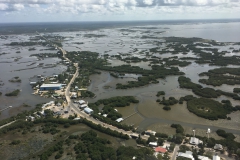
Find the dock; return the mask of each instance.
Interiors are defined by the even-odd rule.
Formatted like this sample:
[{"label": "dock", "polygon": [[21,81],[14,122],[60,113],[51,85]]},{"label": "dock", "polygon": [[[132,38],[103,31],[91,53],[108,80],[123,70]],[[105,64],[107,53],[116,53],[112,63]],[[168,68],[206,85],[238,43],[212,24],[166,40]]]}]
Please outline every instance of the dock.
[{"label": "dock", "polygon": [[125,117],[123,121],[129,118],[139,112],[134,112],[134,113],[126,117]]},{"label": "dock", "polygon": [[1,112],[10,108],[12,108],[12,106],[9,106],[5,108],[0,110],[0,112]]}]

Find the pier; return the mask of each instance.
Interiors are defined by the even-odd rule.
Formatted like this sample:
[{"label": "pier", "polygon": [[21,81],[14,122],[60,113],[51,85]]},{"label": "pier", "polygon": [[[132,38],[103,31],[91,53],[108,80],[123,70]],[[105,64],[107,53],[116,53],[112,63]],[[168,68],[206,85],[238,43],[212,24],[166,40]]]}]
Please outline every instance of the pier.
[{"label": "pier", "polygon": [[10,108],[12,108],[12,106],[9,106],[5,108],[0,110],[0,112],[1,112]]},{"label": "pier", "polygon": [[134,112],[134,113],[126,117],[125,117],[123,121],[129,118],[139,112]]}]

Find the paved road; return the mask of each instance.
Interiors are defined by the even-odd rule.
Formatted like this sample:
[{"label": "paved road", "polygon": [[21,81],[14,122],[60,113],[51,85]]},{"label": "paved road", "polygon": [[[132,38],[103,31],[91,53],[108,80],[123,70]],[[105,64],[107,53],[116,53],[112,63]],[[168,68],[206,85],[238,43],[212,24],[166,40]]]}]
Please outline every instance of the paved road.
[{"label": "paved road", "polygon": [[15,122],[17,120],[10,122],[4,125],[0,126],[0,130],[1,129]]},{"label": "paved road", "polygon": [[[78,75],[79,71],[78,64],[76,63],[73,65],[76,67],[76,71],[72,78],[68,84],[65,90],[65,95],[68,106],[79,116],[85,118],[90,121],[96,124],[99,124],[104,127],[109,129],[114,130],[121,133],[126,134],[130,136],[132,135],[137,136],[138,136],[138,134],[131,131],[126,131],[122,129],[120,129],[114,126],[107,124],[95,119],[84,112],[80,110],[76,104],[72,103],[70,96],[70,89],[71,85],[74,81]],[[67,57],[66,59],[66,54],[67,54],[65,50],[60,47],[56,46],[56,47],[62,51],[64,59],[69,60],[67,61],[71,62]],[[148,139],[148,136],[140,136],[144,139]]]},{"label": "paved road", "polygon": [[173,152],[171,160],[176,160],[176,157],[179,150],[179,145],[176,145]]}]

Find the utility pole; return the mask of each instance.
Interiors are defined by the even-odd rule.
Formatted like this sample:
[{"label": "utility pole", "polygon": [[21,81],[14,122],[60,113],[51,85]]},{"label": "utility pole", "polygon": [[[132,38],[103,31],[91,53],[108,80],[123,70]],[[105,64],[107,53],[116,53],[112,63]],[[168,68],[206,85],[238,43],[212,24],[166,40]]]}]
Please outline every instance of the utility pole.
[{"label": "utility pole", "polygon": [[193,137],[195,137],[195,130],[193,130]]},{"label": "utility pole", "polygon": [[209,139],[210,129],[209,127],[207,130],[208,139]]}]

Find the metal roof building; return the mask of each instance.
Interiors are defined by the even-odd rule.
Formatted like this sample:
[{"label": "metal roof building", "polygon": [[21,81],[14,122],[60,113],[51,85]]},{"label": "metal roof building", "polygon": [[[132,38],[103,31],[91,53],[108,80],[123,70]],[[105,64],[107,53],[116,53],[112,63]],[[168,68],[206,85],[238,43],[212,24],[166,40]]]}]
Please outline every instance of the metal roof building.
[{"label": "metal roof building", "polygon": [[43,91],[56,90],[60,90],[62,88],[62,84],[43,84],[40,86],[40,90]]},{"label": "metal roof building", "polygon": [[87,107],[84,109],[84,112],[88,114],[92,114],[93,112],[93,110],[91,108]]},{"label": "metal roof building", "polygon": [[202,141],[195,137],[191,137],[190,140],[190,142],[189,143],[193,145],[197,145],[204,142],[202,142]]},{"label": "metal roof building", "polygon": [[123,118],[119,118],[116,120],[116,122],[120,122],[124,120]]},{"label": "metal roof building", "polygon": [[83,109],[89,106],[86,104],[81,104],[83,105],[79,105],[80,110],[81,109]]}]

